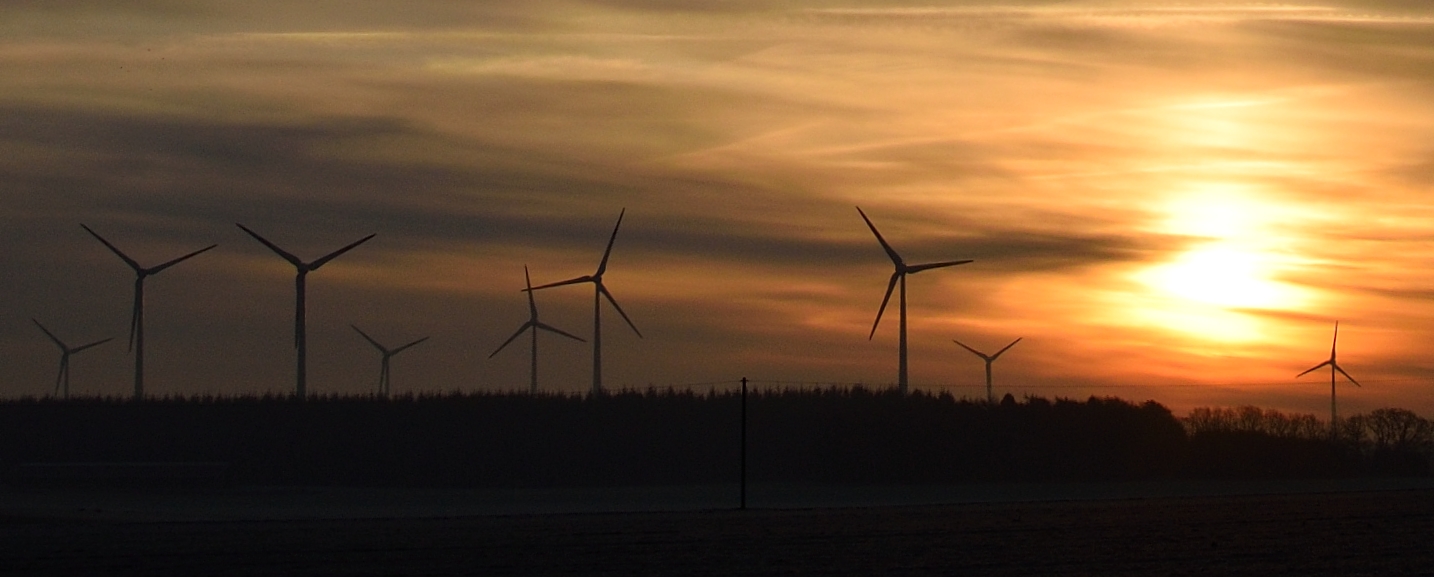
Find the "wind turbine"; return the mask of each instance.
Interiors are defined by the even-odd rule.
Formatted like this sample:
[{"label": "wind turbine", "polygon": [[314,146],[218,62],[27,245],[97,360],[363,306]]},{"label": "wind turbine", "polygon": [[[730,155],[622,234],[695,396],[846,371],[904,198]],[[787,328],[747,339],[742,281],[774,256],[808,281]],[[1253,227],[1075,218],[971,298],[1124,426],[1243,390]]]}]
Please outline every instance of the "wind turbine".
[{"label": "wind turbine", "polygon": [[587,342],[581,338],[541,322],[539,318],[527,266],[525,266],[525,280],[530,312],[530,319],[524,324],[506,341],[489,356],[490,360],[525,331],[532,329],[530,380],[530,394],[536,394],[538,389],[537,379],[538,363],[537,359],[538,343],[538,329],[546,330],[582,342]]},{"label": "wind turbine", "polygon": [[371,234],[317,259],[306,263],[241,224],[235,223],[239,228],[293,265],[296,269],[295,347],[297,351],[296,372],[296,397],[306,398],[306,329],[305,320],[306,276],[340,255],[373,238],[376,234]]},{"label": "wind turbine", "polygon": [[1326,366],[1331,367],[1331,419],[1330,423],[1332,440],[1337,436],[1336,387],[1336,373],[1344,375],[1350,382],[1362,388],[1360,384],[1337,364],[1336,352],[1338,333],[1338,321],[1336,321],[1330,355],[1329,359],[1299,374],[1297,378]]},{"label": "wind turbine", "polygon": [[870,341],[873,337],[894,289],[900,283],[899,369],[898,380],[898,387],[900,394],[905,395],[908,390],[907,316],[906,295],[906,276],[927,270],[941,268],[973,262],[971,259],[911,265],[906,264],[902,258],[885,240],[874,225],[861,209],[857,207],[859,213],[894,264],[895,270],[891,276],[881,305],[869,336]]},{"label": "wind turbine", "polygon": [[349,325],[365,339],[382,353],[381,367],[379,383],[379,394],[386,397],[391,393],[390,380],[390,359],[399,353],[429,339],[426,336],[394,349],[388,349],[378,342],[355,325]]},{"label": "wind turbine", "polygon": [[952,341],[985,361],[985,365],[986,387],[988,395],[988,403],[995,403],[994,399],[992,385],[992,364],[1005,352],[1023,339],[1023,336],[1012,342],[992,355],[987,355],[954,339]]},{"label": "wind turbine", "polygon": [[83,228],[108,248],[134,270],[136,277],[135,283],[129,346],[135,355],[134,400],[143,400],[144,354],[144,327],[143,323],[144,283],[145,279],[194,256],[215,248],[217,243],[153,267],[145,268],[87,226],[81,223]]},{"label": "wind turbine", "polygon": [[638,337],[642,339],[642,335],[605,287],[602,281],[613,245],[625,212],[625,207],[621,212],[596,272],[592,274],[530,288],[525,290],[529,292],[557,286],[585,283],[591,283],[595,286],[594,307],[593,373],[592,386],[592,394],[600,394],[602,390],[601,349],[601,304],[603,297],[608,300]]},{"label": "wind turbine", "polygon": [[73,354],[107,342],[114,339],[109,338],[72,348],[63,342],[37,320],[32,318],[33,322],[49,337],[62,352],[55,392],[59,393],[63,383],[63,398],[69,399],[69,358]]}]

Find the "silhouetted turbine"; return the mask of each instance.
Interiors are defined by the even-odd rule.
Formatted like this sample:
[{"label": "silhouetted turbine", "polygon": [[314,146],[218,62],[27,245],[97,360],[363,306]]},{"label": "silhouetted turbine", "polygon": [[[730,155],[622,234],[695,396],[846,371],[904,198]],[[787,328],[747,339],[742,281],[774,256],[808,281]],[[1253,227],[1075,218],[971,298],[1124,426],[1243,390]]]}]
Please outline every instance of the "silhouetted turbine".
[{"label": "silhouetted turbine", "polygon": [[869,340],[873,338],[892,293],[899,281],[900,284],[899,363],[898,386],[899,392],[904,395],[908,392],[907,316],[906,295],[906,275],[933,269],[941,268],[973,262],[971,259],[911,265],[906,264],[900,255],[887,243],[874,225],[861,209],[857,207],[859,213],[894,264],[895,269],[891,277],[881,305],[869,336]]},{"label": "silhouetted turbine", "polygon": [[62,352],[59,369],[57,377],[55,393],[60,393],[63,384],[63,398],[68,399],[70,387],[69,358],[73,354],[107,342],[114,339],[109,338],[72,348],[68,346],[37,320],[32,318],[33,322],[47,335]]},{"label": "silhouetted turbine", "polygon": [[490,355],[490,360],[525,331],[532,329],[530,380],[530,394],[536,394],[538,389],[537,373],[538,369],[538,329],[546,330],[578,341],[585,342],[585,340],[544,323],[540,322],[527,266],[525,266],[525,281],[530,311],[530,319],[525,323],[507,340]]},{"label": "silhouetted turbine", "polygon": [[986,388],[988,396],[988,403],[994,403],[992,383],[992,364],[1005,352],[1023,339],[1023,337],[1017,339],[998,351],[992,355],[987,355],[954,339],[952,341],[985,361]]},{"label": "silhouetted turbine", "polygon": [[378,386],[380,395],[387,397],[391,392],[390,369],[390,359],[399,353],[429,339],[426,336],[394,349],[388,349],[378,342],[355,325],[349,325],[372,345],[382,353],[380,377]]},{"label": "silhouetted turbine", "polygon": [[1331,367],[1331,419],[1330,423],[1332,439],[1337,437],[1336,386],[1336,373],[1344,375],[1350,382],[1362,388],[1360,384],[1337,364],[1337,353],[1338,321],[1336,321],[1330,355],[1329,359],[1299,374],[1297,378],[1326,366]]},{"label": "silhouetted turbine", "polygon": [[601,301],[605,297],[622,317],[638,337],[642,339],[642,335],[605,287],[602,281],[613,246],[625,212],[625,207],[621,212],[596,272],[593,274],[530,288],[525,290],[529,292],[557,286],[585,283],[591,283],[595,286],[594,309],[593,372],[592,389],[593,394],[600,394],[602,390],[601,347]]},{"label": "silhouetted turbine", "polygon": [[313,261],[306,263],[241,224],[235,223],[239,228],[293,265],[296,269],[295,347],[297,352],[296,357],[296,397],[306,398],[306,328],[305,321],[306,277],[308,273],[317,270],[325,264],[342,254],[373,238],[377,234],[371,234]]},{"label": "silhouetted turbine", "polygon": [[174,259],[153,267],[145,268],[87,226],[81,223],[83,228],[108,248],[134,270],[136,275],[130,332],[129,347],[135,354],[134,399],[140,401],[143,397],[144,357],[144,329],[143,322],[144,282],[147,277],[154,275],[180,262],[217,247],[215,244]]}]

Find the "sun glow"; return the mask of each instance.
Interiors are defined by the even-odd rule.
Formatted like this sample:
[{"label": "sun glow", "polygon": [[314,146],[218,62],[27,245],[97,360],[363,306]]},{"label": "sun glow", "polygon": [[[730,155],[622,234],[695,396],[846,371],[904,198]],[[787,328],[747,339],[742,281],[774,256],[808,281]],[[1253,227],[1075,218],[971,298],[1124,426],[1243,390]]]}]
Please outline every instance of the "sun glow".
[{"label": "sun glow", "polygon": [[1163,210],[1167,217],[1157,226],[1165,234],[1190,236],[1224,240],[1250,240],[1262,234],[1268,222],[1276,218],[1275,209],[1257,200],[1254,193],[1243,187],[1225,184],[1204,184],[1191,191],[1177,194],[1165,203]]},{"label": "sun glow", "polygon": [[1200,239],[1173,258],[1138,271],[1134,278],[1153,293],[1144,317],[1161,325],[1210,340],[1247,341],[1261,338],[1261,320],[1246,313],[1259,310],[1284,311],[1300,309],[1307,300],[1304,290],[1278,279],[1280,272],[1292,264],[1280,249],[1285,241],[1272,224],[1281,220],[1281,208],[1261,200],[1257,192],[1241,186],[1208,184],[1176,196],[1163,207],[1166,217],[1158,226],[1160,232]]},{"label": "sun glow", "polygon": [[1213,243],[1184,253],[1172,262],[1149,269],[1143,277],[1147,283],[1169,294],[1194,302],[1225,308],[1277,308],[1283,305],[1286,289],[1268,277],[1268,271],[1272,269],[1269,257],[1258,252],[1245,250],[1232,243]]}]

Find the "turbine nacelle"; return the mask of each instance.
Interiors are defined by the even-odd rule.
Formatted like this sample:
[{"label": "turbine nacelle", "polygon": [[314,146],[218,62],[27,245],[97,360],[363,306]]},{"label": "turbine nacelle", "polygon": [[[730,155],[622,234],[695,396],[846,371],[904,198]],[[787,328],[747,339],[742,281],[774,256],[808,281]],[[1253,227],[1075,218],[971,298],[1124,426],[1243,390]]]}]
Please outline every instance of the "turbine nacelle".
[{"label": "turbine nacelle", "polygon": [[[538,329],[545,330],[582,342],[586,342],[586,340],[556,328],[540,321],[533,291],[537,289],[532,286],[528,267],[525,264],[525,282],[526,288],[519,292],[526,292],[528,299],[530,311],[530,319],[525,323],[508,339],[487,357],[492,358],[524,332],[530,329]],[[558,286],[555,284],[547,286]],[[536,356],[536,350],[533,355]]]},{"label": "turbine nacelle", "polygon": [[988,355],[977,350],[957,340],[952,339],[953,342],[982,359],[985,365],[985,372],[988,397],[988,403],[994,403],[992,372],[992,364],[1003,354],[1012,347],[1023,339],[1023,337],[1016,339],[992,355]]},{"label": "turbine nacelle", "polygon": [[387,396],[391,390],[390,369],[390,361],[392,357],[409,348],[425,341],[430,337],[426,336],[394,349],[389,349],[385,347],[355,325],[349,325],[366,340],[382,353],[379,383],[380,394]]},{"label": "turbine nacelle", "polygon": [[1016,339],[1004,347],[994,354],[990,355],[985,354],[957,340],[952,339],[953,343],[957,344],[968,351],[988,362],[993,362],[998,359],[1001,355],[1023,339],[1023,337]]},{"label": "turbine nacelle", "polygon": [[1363,388],[1360,384],[1341,367],[1337,364],[1337,355],[1338,321],[1335,322],[1334,335],[1329,359],[1298,374],[1296,378],[1301,377],[1314,371],[1327,366],[1331,367],[1332,373],[1332,384],[1334,378],[1333,373],[1337,372],[1345,377],[1349,381],[1357,386]]},{"label": "turbine nacelle", "polygon": [[894,265],[894,271],[890,277],[885,293],[868,338],[872,340],[898,282],[904,283],[905,275],[918,273],[923,271],[959,265],[975,262],[971,259],[907,265],[900,255],[884,238],[879,231],[863,211],[857,207],[859,213]]},{"label": "turbine nacelle", "polygon": [[430,337],[426,336],[394,349],[388,349],[355,325],[351,324],[350,326],[386,357],[391,357],[403,351],[404,350],[428,340]]},{"label": "turbine nacelle", "polygon": [[190,258],[217,247],[217,243],[170,260],[152,267],[144,267],[113,244],[86,225],[81,222],[80,226],[99,241],[124,262],[136,273],[136,279],[134,285],[134,301],[132,307],[132,314],[129,337],[129,351],[134,349],[136,337],[142,316],[144,279],[149,276],[155,275],[162,271]]},{"label": "turbine nacelle", "polygon": [[307,263],[291,253],[283,249],[241,224],[236,222],[236,226],[294,266],[300,275],[317,270],[330,261],[375,237],[376,233],[368,235],[343,247]]},{"label": "turbine nacelle", "polygon": [[615,225],[596,271],[592,274],[557,282],[524,289],[529,292],[559,286],[586,283],[593,283],[595,292],[594,307],[593,360],[594,364],[593,377],[593,390],[595,394],[601,392],[601,303],[603,298],[607,300],[639,338],[644,337],[604,285],[602,279],[607,267],[611,253],[625,213],[623,208]]},{"label": "turbine nacelle", "polygon": [[296,395],[302,398],[306,395],[306,334],[305,327],[306,277],[309,272],[315,271],[332,260],[375,237],[377,233],[368,235],[310,262],[306,262],[241,224],[236,222],[237,227],[295,267],[296,271],[295,286],[296,301],[294,322],[295,326],[294,346],[297,352],[296,359]]},{"label": "turbine nacelle", "polygon": [[602,281],[621,223],[625,214],[625,207],[621,212],[610,238],[598,267],[595,273],[534,287],[530,286],[523,290],[528,292],[561,286],[586,283],[594,284],[596,293],[606,299],[620,315],[639,338],[643,338],[641,333],[605,286]]},{"label": "turbine nacelle", "polygon": [[145,279],[179,263],[217,247],[217,243],[148,268],[142,266],[135,260],[86,225],[80,223],[83,228],[129,266],[135,272],[134,293],[129,339],[129,349],[135,353],[134,397],[138,400],[143,398],[143,363],[144,359],[143,346],[143,321],[144,283]]},{"label": "turbine nacelle", "polygon": [[1336,393],[1337,373],[1343,376],[1358,387],[1363,387],[1337,363],[1338,321],[1336,321],[1329,359],[1299,374],[1296,379],[1326,366],[1330,366],[1330,404],[1331,408],[1330,429],[1331,439],[1336,439],[1338,435],[1337,420],[1337,397]]},{"label": "turbine nacelle", "polygon": [[901,323],[900,321],[898,388],[903,395],[908,389],[905,279],[907,275],[929,270],[969,263],[974,260],[968,259],[908,265],[901,256],[886,240],[860,207],[855,207],[893,264],[894,268],[870,333],[867,339],[872,340],[898,283],[901,283],[900,307]]},{"label": "turbine nacelle", "polygon": [[107,338],[76,347],[70,347],[55,335],[36,319],[32,318],[32,322],[43,331],[46,335],[61,351],[61,357],[59,369],[56,380],[55,393],[59,393],[63,384],[64,396],[68,399],[69,387],[69,357],[74,354],[113,340],[113,338]]},{"label": "turbine nacelle", "polygon": [[1318,369],[1328,366],[1332,368],[1332,371],[1335,371],[1342,375],[1351,383],[1362,388],[1362,385],[1358,382],[1336,363],[1332,359],[1319,364],[1303,372],[1296,376],[1297,379]]}]

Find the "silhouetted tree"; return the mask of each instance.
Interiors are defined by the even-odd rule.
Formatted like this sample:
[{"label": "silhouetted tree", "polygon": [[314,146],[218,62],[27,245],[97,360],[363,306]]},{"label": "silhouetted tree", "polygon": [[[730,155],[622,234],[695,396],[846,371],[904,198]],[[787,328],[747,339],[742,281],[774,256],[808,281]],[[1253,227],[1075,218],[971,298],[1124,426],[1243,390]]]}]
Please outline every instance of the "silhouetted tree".
[{"label": "silhouetted tree", "polygon": [[[717,483],[737,482],[740,397],[732,391],[653,390],[584,395],[451,394],[345,397],[331,395],[300,401],[291,396],[173,397],[135,402],[107,399],[26,399],[0,402],[0,472],[20,463],[75,461],[214,461],[230,463],[234,481],[250,484],[306,484],[468,486],[570,486]],[[1336,476],[1362,474],[1427,474],[1433,434],[1430,423],[1406,410],[1386,409],[1345,419],[1340,443],[1332,443],[1318,419],[1253,408],[1195,410],[1181,423],[1160,403],[1093,397],[1085,400],[1005,397],[997,405],[920,392],[904,396],[891,389],[833,388],[753,391],[749,398],[749,478],[756,482],[833,483],[935,483],[1169,478],[1178,475],[1237,477]]]}]

